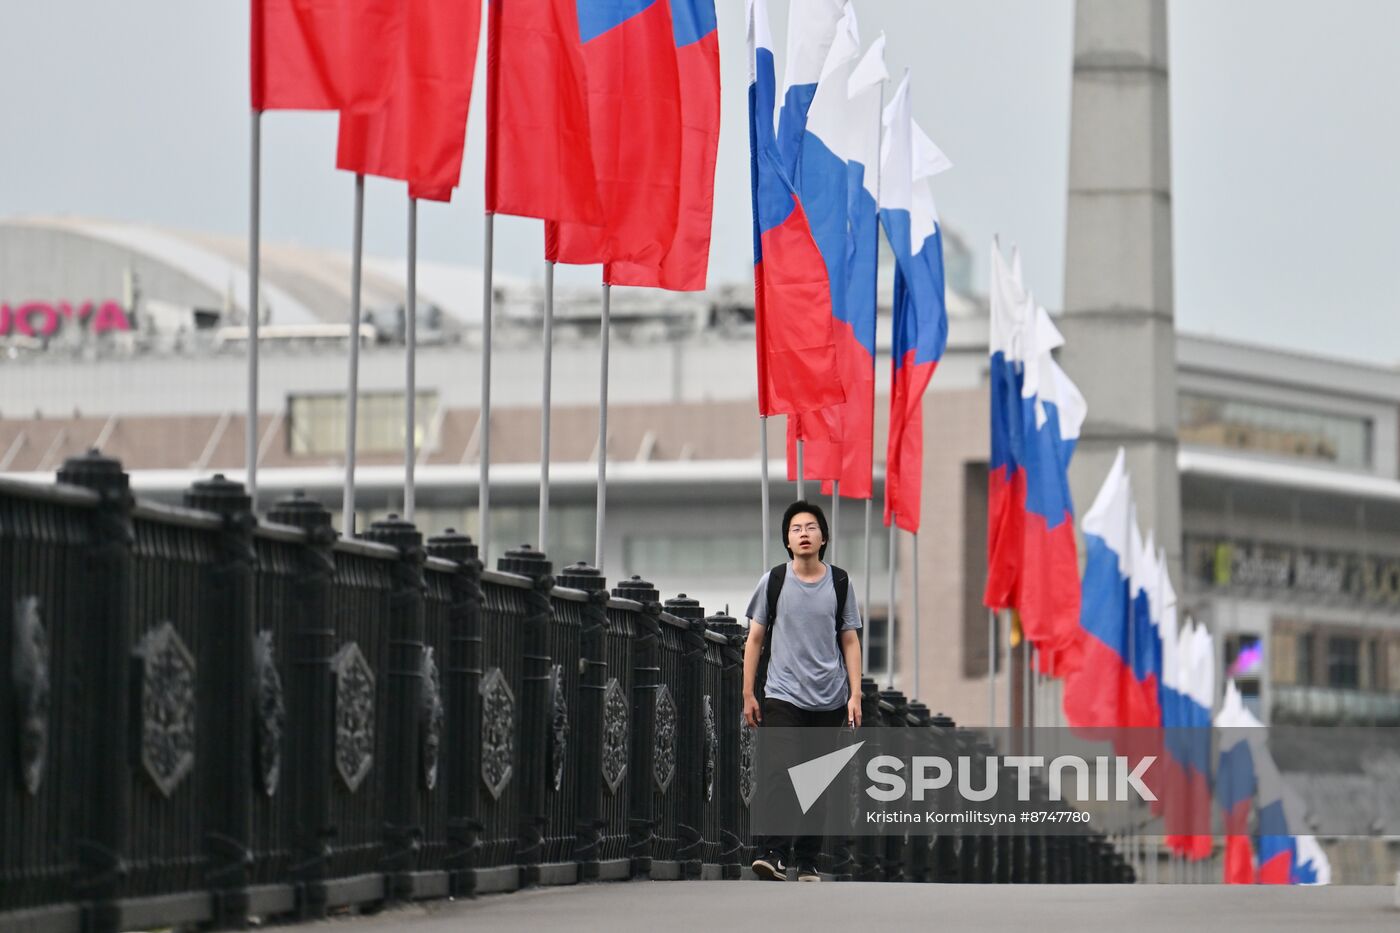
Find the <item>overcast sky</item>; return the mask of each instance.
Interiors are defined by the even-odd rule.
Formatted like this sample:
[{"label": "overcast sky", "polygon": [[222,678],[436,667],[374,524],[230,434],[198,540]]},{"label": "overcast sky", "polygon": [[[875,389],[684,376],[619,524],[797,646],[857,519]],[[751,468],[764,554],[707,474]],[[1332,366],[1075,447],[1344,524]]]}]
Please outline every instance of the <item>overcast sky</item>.
[{"label": "overcast sky", "polygon": [[[1400,254],[1400,3],[1391,0],[1170,0],[1176,315],[1183,330],[1393,364],[1400,363],[1400,289],[1393,278]],[[247,223],[248,118],[246,2],[173,0],[0,0],[0,215],[74,214],[244,235]],[[856,0],[864,41],[885,30],[891,74],[912,67],[915,116],[956,165],[935,181],[942,219],[974,247],[981,281],[992,234],[1022,245],[1028,280],[1041,298],[1058,307],[1062,295],[1073,0]],[[348,249],[352,178],[334,170],[335,118],[327,114],[273,113],[264,118],[264,238]],[[746,117],[747,73],[743,0],[718,0],[724,85],[711,281],[745,280],[751,275]],[[426,205],[419,212],[422,257],[478,265],[481,253],[482,81],[477,81],[462,185],[452,206]],[[365,242],[372,253],[401,256],[404,250],[404,186],[371,179]],[[503,219],[498,227],[497,268],[520,274],[539,274],[540,223]],[[774,26],[781,49],[786,2],[774,0]],[[597,270],[580,270],[564,280],[597,281]]]}]

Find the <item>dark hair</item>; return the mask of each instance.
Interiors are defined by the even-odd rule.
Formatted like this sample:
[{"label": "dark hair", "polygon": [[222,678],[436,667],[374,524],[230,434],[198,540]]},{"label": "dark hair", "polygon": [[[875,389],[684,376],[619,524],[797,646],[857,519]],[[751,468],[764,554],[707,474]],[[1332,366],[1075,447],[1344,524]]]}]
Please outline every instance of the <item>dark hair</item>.
[{"label": "dark hair", "polygon": [[780,529],[780,539],[789,556],[793,557],[791,549],[788,545],[788,530],[795,515],[805,512],[814,515],[819,526],[823,541],[819,551],[819,559],[823,558],[830,538],[828,523],[823,511],[818,505],[802,500],[798,500],[789,505],[785,511]]}]

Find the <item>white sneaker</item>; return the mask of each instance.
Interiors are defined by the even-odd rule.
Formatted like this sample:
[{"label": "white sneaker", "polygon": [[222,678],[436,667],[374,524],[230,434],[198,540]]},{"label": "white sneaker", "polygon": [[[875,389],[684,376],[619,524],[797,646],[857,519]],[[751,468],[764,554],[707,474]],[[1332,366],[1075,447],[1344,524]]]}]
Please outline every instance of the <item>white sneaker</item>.
[{"label": "white sneaker", "polygon": [[783,882],[787,880],[787,867],[778,853],[770,851],[756,858],[753,862],[751,867],[755,875],[761,880]]}]

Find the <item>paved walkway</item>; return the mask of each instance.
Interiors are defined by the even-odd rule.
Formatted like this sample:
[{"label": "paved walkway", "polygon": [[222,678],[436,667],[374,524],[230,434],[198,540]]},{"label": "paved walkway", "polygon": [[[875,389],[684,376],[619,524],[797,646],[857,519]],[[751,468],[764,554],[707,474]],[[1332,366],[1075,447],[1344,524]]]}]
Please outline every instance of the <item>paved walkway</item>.
[{"label": "paved walkway", "polygon": [[835,883],[814,884],[705,881],[606,883],[483,896],[473,901],[436,902],[339,922],[357,933],[449,933],[483,930],[645,931],[713,930],[722,933],[761,928],[809,933],[916,929],[983,933],[1095,933],[1102,930],[1127,930],[1133,933],[1286,933],[1400,933],[1400,917],[1390,887],[1058,886],[1004,886]]}]

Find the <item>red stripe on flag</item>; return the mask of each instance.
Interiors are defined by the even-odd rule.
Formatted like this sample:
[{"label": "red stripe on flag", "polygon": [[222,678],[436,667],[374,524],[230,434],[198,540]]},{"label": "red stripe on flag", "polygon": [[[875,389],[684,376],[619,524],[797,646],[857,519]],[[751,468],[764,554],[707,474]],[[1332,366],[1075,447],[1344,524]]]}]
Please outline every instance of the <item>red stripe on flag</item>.
[{"label": "red stripe on flag", "polygon": [[626,261],[660,269],[676,233],[680,198],[682,110],[680,79],[669,4],[657,2],[582,46],[595,181],[602,212],[601,228],[564,221],[550,235],[554,241],[552,260],[575,265]]},{"label": "red stripe on flag", "polygon": [[760,415],[793,414],[813,411],[843,402],[846,397],[839,376],[827,272],[798,199],[793,197],[794,209],[783,223],[761,233],[761,249],[764,259],[755,264],[756,343],[760,394]]},{"label": "red stripe on flag", "polygon": [[893,372],[886,468],[885,505],[885,525],[890,524],[892,514],[898,527],[917,534],[920,525],[923,458],[923,434],[922,401],[923,393],[937,366],[936,362],[915,364],[916,349],[910,349],[901,364]]},{"label": "red stripe on flag", "polygon": [[714,31],[699,41],[677,49],[682,125],[679,198],[676,227],[665,256],[658,265],[621,260],[609,265],[604,279],[616,285],[656,287],[680,291],[704,290],[706,283],[713,222],[714,181],[721,116],[718,33]]},{"label": "red stripe on flag", "polygon": [[1286,850],[1273,856],[1258,867],[1256,884],[1285,885],[1291,884],[1292,853]]},{"label": "red stripe on flag", "polygon": [[336,165],[343,170],[407,181],[411,197],[448,202],[459,180],[481,22],[479,4],[449,0],[407,0],[407,28],[394,89],[381,108],[370,114],[341,113]]},{"label": "red stripe on flag", "polygon": [[1253,848],[1249,837],[1245,835],[1231,835],[1226,836],[1224,860],[1224,884],[1256,884]]},{"label": "red stripe on flag", "polygon": [[1019,604],[1019,582],[1024,538],[1025,506],[1027,490],[1025,470],[1004,467],[991,470],[988,480],[989,505],[987,582],[984,593],[984,605],[993,609],[1013,608]]},{"label": "red stripe on flag", "polygon": [[488,13],[487,151],[485,185],[486,210],[493,213],[583,222],[599,222],[603,216],[597,195],[588,114],[587,89],[575,0],[491,0]]},{"label": "red stripe on flag", "polygon": [[[804,468],[808,479],[822,479],[822,493],[827,496],[833,492],[832,480],[839,480],[841,496],[857,499],[870,498],[873,493],[871,473],[872,468],[874,380],[873,361],[869,353],[856,337],[850,323],[838,320],[834,322],[840,376],[847,397],[844,403],[803,418],[798,430],[819,419],[813,430],[803,431],[804,446]],[[790,461],[790,478],[795,477],[795,468]]]},{"label": "red stripe on flag", "polygon": [[405,19],[403,0],[252,0],[250,8],[250,98],[254,110],[335,110],[365,112],[380,107],[392,89],[402,48]]},{"label": "red stripe on flag", "polygon": [[1081,595],[1078,560],[1072,520],[1063,520],[1051,530],[1045,517],[1022,509],[1023,517],[1022,572],[1019,576],[1017,608],[1020,612],[1023,629],[1032,642],[1051,651],[1067,648],[1075,639],[1080,623]]},{"label": "red stripe on flag", "polygon": [[1078,641],[1076,669],[1066,677],[1063,702],[1066,719],[1072,727],[1133,727],[1154,728],[1160,726],[1160,712],[1156,698],[1157,683],[1155,675],[1150,675],[1141,683],[1137,682],[1122,658],[1109,646],[1097,638],[1087,634]]}]

